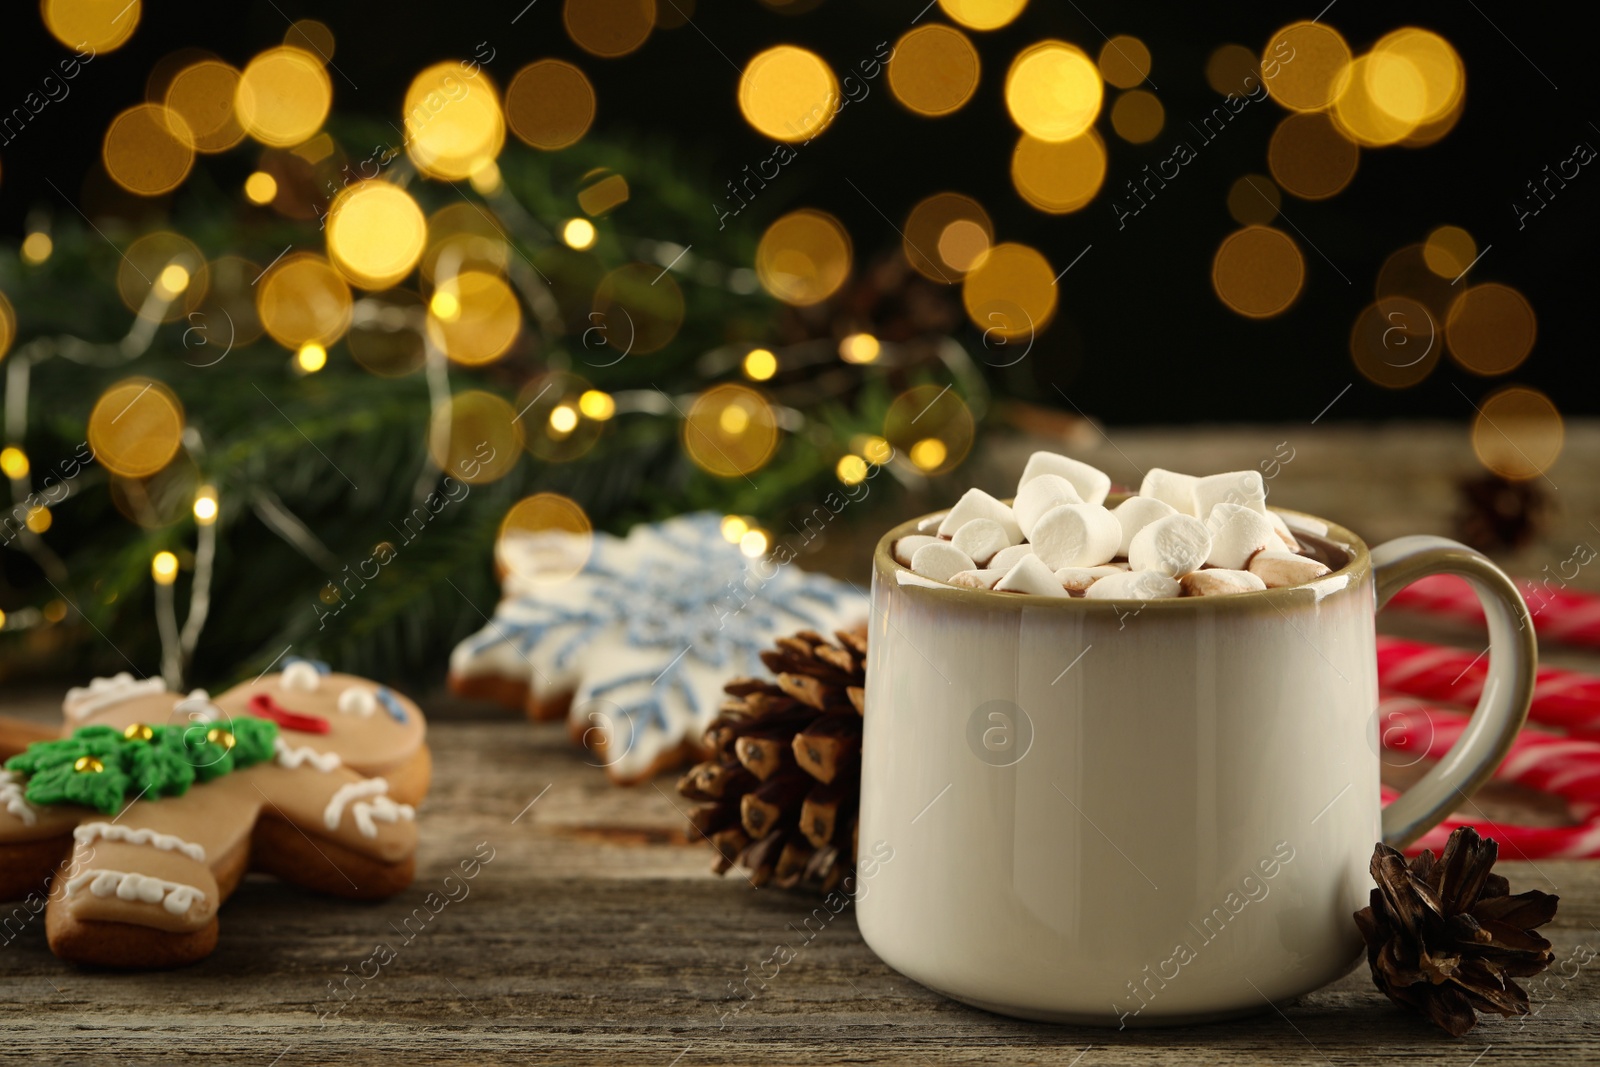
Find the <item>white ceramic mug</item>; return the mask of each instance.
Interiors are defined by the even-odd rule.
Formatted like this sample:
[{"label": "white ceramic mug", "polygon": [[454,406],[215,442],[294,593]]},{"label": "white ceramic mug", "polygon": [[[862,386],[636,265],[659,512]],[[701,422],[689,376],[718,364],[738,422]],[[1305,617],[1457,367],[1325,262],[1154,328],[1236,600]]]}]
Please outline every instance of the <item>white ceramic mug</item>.
[{"label": "white ceramic mug", "polygon": [[[857,910],[863,938],[889,965],[930,988],[985,1009],[1031,1019],[1114,1025],[1189,1022],[1249,1013],[1322,986],[1350,969],[1362,946],[1351,914],[1367,904],[1374,842],[1409,843],[1436,823],[1494,771],[1526,717],[1537,653],[1527,609],[1511,581],[1482,555],[1438,537],[1403,537],[1370,550],[1347,529],[1280,509],[1296,530],[1324,528],[1334,572],[1304,586],[1224,596],[1132,601],[1047,598],[920,584],[890,554],[894,541],[917,530],[910,522],[885,535],[875,554],[859,840],[885,842],[895,850]],[[1386,810],[1381,810],[1374,614],[1403,585],[1438,572],[1464,576],[1484,603],[1491,641],[1489,676],[1472,724],[1446,758]]]}]

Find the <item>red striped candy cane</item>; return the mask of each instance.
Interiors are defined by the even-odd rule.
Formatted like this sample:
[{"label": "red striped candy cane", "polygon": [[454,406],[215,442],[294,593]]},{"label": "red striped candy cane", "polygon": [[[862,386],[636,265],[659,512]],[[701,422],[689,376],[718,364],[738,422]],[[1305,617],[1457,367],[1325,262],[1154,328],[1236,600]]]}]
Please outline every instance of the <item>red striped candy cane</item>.
[{"label": "red striped candy cane", "polygon": [[[1488,660],[1484,653],[1381,636],[1377,639],[1378,679],[1382,688],[1436,701],[1472,706],[1477,702],[1488,674]],[[1545,667],[1538,670],[1530,717],[1533,721],[1573,733],[1600,738],[1600,678],[1578,672]]]}]

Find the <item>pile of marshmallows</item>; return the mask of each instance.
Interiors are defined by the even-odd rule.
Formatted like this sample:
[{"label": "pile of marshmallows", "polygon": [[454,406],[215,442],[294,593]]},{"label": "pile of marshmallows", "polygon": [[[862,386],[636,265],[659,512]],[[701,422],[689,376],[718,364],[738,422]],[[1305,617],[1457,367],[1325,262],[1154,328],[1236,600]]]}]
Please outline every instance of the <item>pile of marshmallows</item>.
[{"label": "pile of marshmallows", "polygon": [[[1264,482],[1256,470],[1198,477],[1152,468],[1137,493],[1110,510],[1103,505],[1112,485],[1109,476],[1090,465],[1058,454],[1036,451],[1027,462],[1012,506],[978,489],[970,489],[950,511],[923,521],[917,534],[900,538],[892,548],[896,560],[929,583],[1056,597],[1081,596],[1100,599],[1144,599],[1227,594],[1298,585],[1330,572],[1326,565],[1299,552],[1301,547],[1284,519],[1266,507]],[[1304,532],[1322,535],[1328,531],[1303,527]]]}]

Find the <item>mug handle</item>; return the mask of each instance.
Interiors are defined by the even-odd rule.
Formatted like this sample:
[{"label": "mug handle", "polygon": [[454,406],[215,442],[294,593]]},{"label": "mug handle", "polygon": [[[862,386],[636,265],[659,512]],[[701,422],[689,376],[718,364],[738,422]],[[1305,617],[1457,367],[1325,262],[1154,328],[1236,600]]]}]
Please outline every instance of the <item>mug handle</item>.
[{"label": "mug handle", "polygon": [[1394,539],[1372,549],[1377,609],[1381,610],[1397,591],[1419,579],[1434,574],[1454,574],[1467,580],[1484,608],[1490,639],[1490,657],[1487,677],[1470,723],[1453,747],[1427,774],[1382,811],[1383,842],[1399,849],[1418,838],[1454,810],[1458,800],[1466,797],[1491,776],[1509,750],[1527,716],[1536,679],[1537,643],[1528,607],[1510,577],[1481,554],[1457,542],[1436,536],[1414,535]]}]

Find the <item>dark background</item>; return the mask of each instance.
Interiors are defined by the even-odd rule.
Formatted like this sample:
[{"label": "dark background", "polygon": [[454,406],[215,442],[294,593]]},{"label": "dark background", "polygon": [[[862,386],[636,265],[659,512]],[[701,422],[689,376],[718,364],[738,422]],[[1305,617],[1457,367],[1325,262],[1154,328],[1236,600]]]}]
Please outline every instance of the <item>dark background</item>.
[{"label": "dark background", "polygon": [[[1280,25],[1319,13],[1285,4],[1081,4],[1033,1],[1019,20],[995,33],[971,33],[984,60],[978,95],[954,116],[924,120],[898,106],[881,75],[733,224],[755,233],[782,211],[806,204],[836,213],[854,236],[857,263],[900,242],[894,229],[923,195],[950,188],[976,197],[994,217],[998,238],[1032,243],[1060,270],[1088,244],[1095,247],[1063,280],[1058,315],[1027,361],[995,378],[1004,391],[1060,406],[1057,385],[1081,408],[1112,423],[1310,419],[1353,382],[1325,419],[1434,417],[1466,421],[1475,402],[1509,380],[1540,387],[1567,415],[1596,412],[1593,243],[1600,183],[1589,167],[1520,232],[1512,205],[1543,167],[1567,159],[1578,141],[1598,144],[1591,37],[1569,19],[1576,10],[1484,0],[1481,4],[1333,3],[1324,18],[1360,53],[1391,28],[1417,24],[1445,35],[1465,61],[1469,86],[1465,114],[1447,138],[1430,148],[1365,150],[1354,182],[1335,199],[1312,203],[1285,196],[1284,209],[1308,268],[1304,293],[1287,313],[1263,323],[1227,312],[1209,287],[1210,257],[1234,224],[1224,204],[1230,184],[1244,173],[1266,173],[1266,142],[1284,111],[1273,102],[1252,103],[1121,233],[1110,205],[1116,189],[1183,139],[1198,144],[1185,125],[1218,103],[1203,74],[1207,55],[1226,42],[1258,50]],[[724,182],[773,150],[737,114],[735,69],[763,47],[786,41],[813,47],[842,74],[907,29],[927,0],[825,1],[798,15],[782,15],[753,0],[700,0],[689,25],[657,31],[630,57],[600,60],[577,49],[560,23],[560,0],[441,4],[396,0],[309,4],[278,0],[191,3],[148,1],[132,41],[98,58],[0,154],[0,230],[18,238],[30,211],[75,215],[49,183],[76,197],[94,165],[109,118],[141,98],[152,65],[174,49],[201,46],[240,67],[302,16],[321,19],[336,35],[334,110],[397,121],[406,84],[428,62],[471,56],[480,41],[496,51],[486,68],[502,88],[526,61],[550,55],[573,59],[595,82],[600,110],[591,136],[670,139],[706,178],[706,226],[714,228]],[[1007,166],[1017,134],[1001,100],[1004,70],[1021,47],[1046,36],[1062,37],[1097,55],[1103,32],[1133,34],[1147,43],[1168,121],[1160,137],[1137,147],[1115,137],[1102,115],[1111,168],[1099,197],[1076,214],[1054,218],[1030,209],[1011,188]],[[1444,359],[1423,384],[1397,393],[1368,384],[1351,366],[1347,336],[1385,257],[1444,223],[1464,226],[1487,252],[1469,278],[1508,283],[1529,297],[1540,333],[1530,360],[1502,379],[1478,379]],[[13,2],[0,23],[0,107],[9,113],[68,52],[44,30],[34,4]],[[199,160],[217,182],[237,188],[258,153],[249,141],[228,153]],[[944,19],[935,6],[920,21]]]}]

